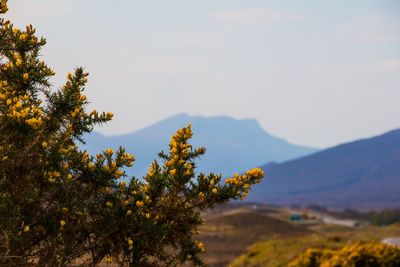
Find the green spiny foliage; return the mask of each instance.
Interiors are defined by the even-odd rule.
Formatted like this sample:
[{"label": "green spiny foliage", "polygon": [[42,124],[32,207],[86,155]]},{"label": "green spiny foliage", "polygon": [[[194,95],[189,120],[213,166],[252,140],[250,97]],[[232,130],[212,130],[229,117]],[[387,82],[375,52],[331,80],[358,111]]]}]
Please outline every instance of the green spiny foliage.
[{"label": "green spiny foliage", "polygon": [[[192,135],[190,125],[181,129],[172,137],[169,153],[160,152],[161,163],[154,161],[145,177],[140,179],[126,177],[124,168],[133,166],[134,157],[121,147],[115,150],[109,148],[94,156],[78,148],[78,144],[83,141],[83,135],[91,132],[94,127],[105,123],[112,119],[112,113],[87,111],[88,102],[84,92],[88,75],[81,67],[67,75],[67,82],[59,89],[53,90],[48,80],[55,74],[39,57],[40,50],[46,43],[45,39],[36,37],[34,28],[29,24],[24,31],[14,27],[12,23],[0,18],[0,233],[0,265],[15,266],[31,265],[48,266],[65,266],[84,257],[86,264],[94,265],[104,260],[114,262],[124,266],[172,266],[189,261],[197,265],[203,264],[198,255],[205,250],[204,244],[193,239],[197,228],[202,223],[201,212],[232,199],[244,198],[252,185],[259,182],[263,176],[262,170],[255,169],[221,182],[221,175],[196,173],[195,160],[206,152],[204,148],[194,149],[188,142]],[[7,11],[7,0],[1,0],[0,15]]]}]

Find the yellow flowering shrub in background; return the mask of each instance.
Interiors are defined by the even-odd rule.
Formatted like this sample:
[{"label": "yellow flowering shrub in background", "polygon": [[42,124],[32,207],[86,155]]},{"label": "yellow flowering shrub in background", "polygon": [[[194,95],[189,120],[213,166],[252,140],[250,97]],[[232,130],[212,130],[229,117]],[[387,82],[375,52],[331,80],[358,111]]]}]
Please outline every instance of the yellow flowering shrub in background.
[{"label": "yellow flowering shrub in background", "polygon": [[[173,266],[189,261],[197,265],[203,264],[198,255],[206,249],[204,244],[194,239],[196,228],[202,223],[201,212],[227,201],[246,197],[252,185],[258,183],[264,175],[261,169],[255,169],[222,181],[222,175],[197,173],[195,160],[206,152],[204,148],[193,148],[189,143],[192,133],[190,125],[177,131],[171,140],[169,151],[159,153],[161,161],[152,163],[146,176],[141,179],[126,177],[125,168],[132,166],[135,158],[121,147],[116,149],[108,148],[96,155],[80,150],[78,144],[83,141],[83,136],[93,130],[94,126],[103,124],[112,119],[112,113],[87,111],[88,100],[84,94],[88,74],[81,67],[67,75],[67,82],[59,90],[51,90],[49,80],[54,73],[39,57],[40,49],[46,44],[45,39],[35,37],[35,29],[30,25],[23,30],[14,27],[12,23],[0,18],[0,233],[0,266],[66,266],[84,258],[86,264],[92,266],[102,261],[113,262],[123,266]],[[0,15],[7,11],[7,0],[0,0]]]},{"label": "yellow flowering shrub in background", "polygon": [[392,245],[377,243],[362,243],[358,242],[358,243],[348,245],[339,250],[321,249],[316,249],[312,248],[308,249],[289,263],[289,267],[359,267],[395,267],[400,266],[400,248]]}]

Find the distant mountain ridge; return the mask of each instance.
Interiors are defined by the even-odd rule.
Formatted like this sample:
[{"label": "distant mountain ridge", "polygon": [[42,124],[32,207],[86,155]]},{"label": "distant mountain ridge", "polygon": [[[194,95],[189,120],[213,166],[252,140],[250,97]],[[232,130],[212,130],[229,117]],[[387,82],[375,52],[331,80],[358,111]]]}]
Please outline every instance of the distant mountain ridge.
[{"label": "distant mountain ridge", "polygon": [[194,134],[192,140],[193,146],[205,146],[207,150],[206,155],[198,161],[198,171],[221,173],[227,176],[231,175],[235,172],[240,172],[260,165],[266,162],[280,162],[295,158],[315,152],[316,149],[291,144],[280,138],[270,135],[262,129],[256,120],[247,119],[239,120],[224,116],[213,117],[191,116],[183,113],[166,119],[133,133],[109,137],[96,132],[92,133],[86,140],[86,148],[92,153],[96,153],[107,147],[116,148],[121,145],[136,156],[135,165],[129,170],[129,174],[140,178],[145,174],[151,162],[157,158],[157,153],[163,150],[167,150],[172,134],[178,129],[191,123]]},{"label": "distant mountain ridge", "polygon": [[365,210],[388,208],[400,208],[400,128],[386,133],[382,135],[339,145],[304,157],[278,164],[268,164],[263,166],[265,173],[265,178],[263,182],[255,187],[249,198],[252,201],[282,205],[298,204],[303,205],[316,204],[335,209],[350,208]]}]

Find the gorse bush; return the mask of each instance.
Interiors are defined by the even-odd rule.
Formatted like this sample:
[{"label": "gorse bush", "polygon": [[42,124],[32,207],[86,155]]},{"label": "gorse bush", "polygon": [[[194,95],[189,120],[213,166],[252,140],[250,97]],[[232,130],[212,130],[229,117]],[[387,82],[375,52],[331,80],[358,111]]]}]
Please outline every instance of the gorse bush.
[{"label": "gorse bush", "polygon": [[392,245],[377,243],[356,243],[354,244],[348,245],[339,250],[321,249],[309,249],[289,263],[289,267],[382,267],[395,267],[400,266],[400,248]]},{"label": "gorse bush", "polygon": [[[244,198],[252,185],[259,182],[263,176],[262,170],[255,169],[222,181],[221,175],[196,173],[196,159],[205,153],[205,148],[194,149],[188,142],[192,135],[190,125],[177,131],[170,141],[169,152],[160,152],[161,161],[152,163],[146,176],[141,179],[126,177],[124,169],[133,165],[134,157],[121,147],[115,150],[109,148],[96,155],[80,150],[78,146],[86,134],[91,132],[94,126],[103,124],[112,119],[112,113],[87,111],[88,101],[84,93],[88,75],[82,68],[75,69],[74,73],[67,75],[66,83],[60,89],[52,90],[48,79],[55,74],[39,57],[40,50],[45,44],[45,39],[35,37],[35,30],[30,24],[24,31],[14,27],[12,23],[1,18],[0,23],[0,238],[0,265],[11,266],[37,265],[42,266],[64,266],[74,263],[94,265],[104,260],[126,266],[173,266],[189,261],[196,265],[203,265],[198,255],[206,249],[201,242],[195,240],[196,228],[202,223],[201,212],[232,199]],[[1,0],[1,15],[7,11],[6,0]]]}]

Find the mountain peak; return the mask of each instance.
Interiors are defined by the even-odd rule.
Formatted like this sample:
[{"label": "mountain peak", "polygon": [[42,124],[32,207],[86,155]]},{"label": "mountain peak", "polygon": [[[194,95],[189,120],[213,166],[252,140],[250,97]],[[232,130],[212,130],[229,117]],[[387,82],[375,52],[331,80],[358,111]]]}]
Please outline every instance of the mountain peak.
[{"label": "mountain peak", "polygon": [[307,156],[278,164],[264,166],[266,177],[261,184],[256,186],[250,200],[271,203],[280,205],[301,204],[305,205],[316,204],[332,208],[376,209],[387,208],[399,208],[400,201],[400,128],[375,137],[354,141],[323,150]]},{"label": "mountain peak", "polygon": [[121,145],[127,148],[127,150],[135,155],[137,160],[135,166],[129,173],[142,176],[147,170],[150,163],[157,157],[157,153],[161,150],[167,150],[171,135],[178,129],[191,122],[194,134],[191,142],[195,147],[199,146],[203,146],[207,148],[207,153],[201,160],[198,165],[200,170],[204,172],[209,172],[222,173],[229,176],[235,172],[240,172],[260,165],[266,162],[278,161],[279,162],[305,155],[315,151],[315,149],[293,145],[280,138],[270,135],[265,131],[261,127],[257,121],[253,119],[236,119],[226,116],[216,116],[212,117],[196,116],[191,116],[185,113],[181,113],[158,122],[140,130],[132,133],[119,136],[112,136],[108,137],[99,135],[90,136],[96,138],[88,138],[87,145],[88,151],[96,153],[101,148],[105,146],[110,147],[117,147]]}]

